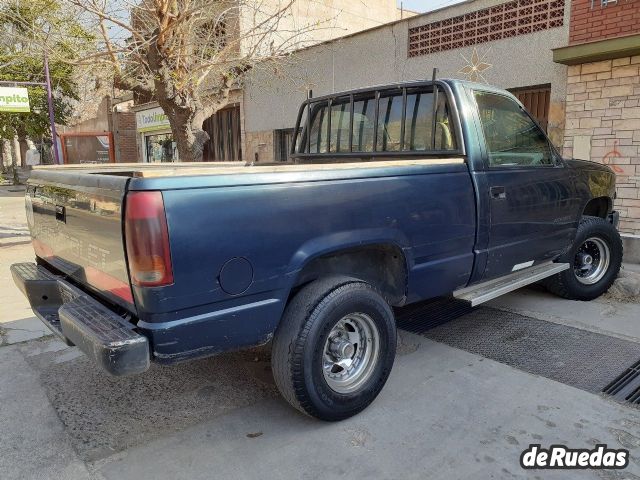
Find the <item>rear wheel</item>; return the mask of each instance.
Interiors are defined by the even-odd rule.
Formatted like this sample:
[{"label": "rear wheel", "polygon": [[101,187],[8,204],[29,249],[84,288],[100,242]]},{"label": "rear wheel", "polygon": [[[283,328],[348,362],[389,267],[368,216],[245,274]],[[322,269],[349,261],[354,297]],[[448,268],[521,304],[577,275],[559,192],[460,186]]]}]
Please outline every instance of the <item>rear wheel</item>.
[{"label": "rear wheel", "polygon": [[593,300],[607,291],[616,279],[622,262],[622,243],[619,234],[611,223],[599,217],[584,216],[580,223],[574,245],[559,261],[569,263],[571,268],[549,278],[544,282],[547,289],[556,294],[565,298],[579,300]]},{"label": "rear wheel", "polygon": [[386,382],[394,361],[396,345],[396,328],[392,311],[382,296],[369,284],[352,278],[340,276],[320,279],[304,287],[289,303],[274,338],[272,354],[272,367],[276,383],[284,398],[293,406],[304,413],[323,420],[333,421],[347,418],[360,412],[374,400]]}]

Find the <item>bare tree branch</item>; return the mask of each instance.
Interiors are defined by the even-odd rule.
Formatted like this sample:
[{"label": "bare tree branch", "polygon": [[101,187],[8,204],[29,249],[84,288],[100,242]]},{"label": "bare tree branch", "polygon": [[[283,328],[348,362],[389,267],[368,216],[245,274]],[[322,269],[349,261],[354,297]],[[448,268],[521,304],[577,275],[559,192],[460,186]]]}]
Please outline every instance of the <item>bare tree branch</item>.
[{"label": "bare tree branch", "polygon": [[[109,69],[116,88],[155,98],[168,116],[181,161],[201,160],[204,144],[209,136],[201,128],[205,119],[226,105],[233,90],[240,87],[246,72],[261,65],[287,61],[293,51],[309,44],[318,30],[331,28],[329,17],[325,22],[311,21],[305,23],[292,15],[292,8],[297,0],[63,0],[95,35],[91,49],[75,52],[70,61],[77,65],[98,66]],[[62,38],[66,32],[49,32]],[[44,42],[46,32],[36,32]]]}]

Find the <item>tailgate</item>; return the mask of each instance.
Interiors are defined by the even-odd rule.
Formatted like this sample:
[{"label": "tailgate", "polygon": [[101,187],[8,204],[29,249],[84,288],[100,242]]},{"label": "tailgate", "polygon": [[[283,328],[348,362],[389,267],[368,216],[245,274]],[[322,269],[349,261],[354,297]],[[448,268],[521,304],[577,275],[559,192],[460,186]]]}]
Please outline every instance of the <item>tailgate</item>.
[{"label": "tailgate", "polygon": [[126,265],[122,231],[122,210],[128,177],[78,171],[56,171],[34,170],[29,180],[26,196],[27,217],[36,255],[68,276],[72,280],[103,298],[135,313],[133,298]]}]

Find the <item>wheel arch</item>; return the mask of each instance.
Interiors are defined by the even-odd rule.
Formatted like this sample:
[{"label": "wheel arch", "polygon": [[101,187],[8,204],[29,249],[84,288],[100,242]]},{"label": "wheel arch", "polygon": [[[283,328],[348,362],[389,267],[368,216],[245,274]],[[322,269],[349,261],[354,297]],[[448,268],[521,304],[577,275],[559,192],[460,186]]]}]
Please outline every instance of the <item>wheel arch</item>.
[{"label": "wheel arch", "polygon": [[345,275],[371,284],[377,288],[391,305],[400,306],[406,301],[409,264],[405,252],[397,243],[390,241],[372,241],[364,244],[338,246],[317,252],[313,255],[308,255],[297,271],[292,281],[289,299],[303,286],[322,277],[332,275]]},{"label": "wheel arch", "polygon": [[612,211],[613,203],[612,198],[605,196],[600,196],[592,198],[587,202],[582,211],[582,217],[587,216],[592,216],[601,218],[606,219],[608,214]]}]

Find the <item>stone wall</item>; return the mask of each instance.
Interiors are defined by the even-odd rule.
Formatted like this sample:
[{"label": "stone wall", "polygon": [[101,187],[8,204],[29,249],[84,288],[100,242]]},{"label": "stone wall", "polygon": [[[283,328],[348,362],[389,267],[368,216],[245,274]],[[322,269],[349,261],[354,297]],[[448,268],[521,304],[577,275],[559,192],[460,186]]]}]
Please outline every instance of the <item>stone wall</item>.
[{"label": "stone wall", "polygon": [[620,231],[633,234],[640,234],[640,56],[635,56],[571,66],[568,70],[564,151],[564,156],[595,161],[612,166],[617,176],[617,197],[614,208],[621,214]]}]

